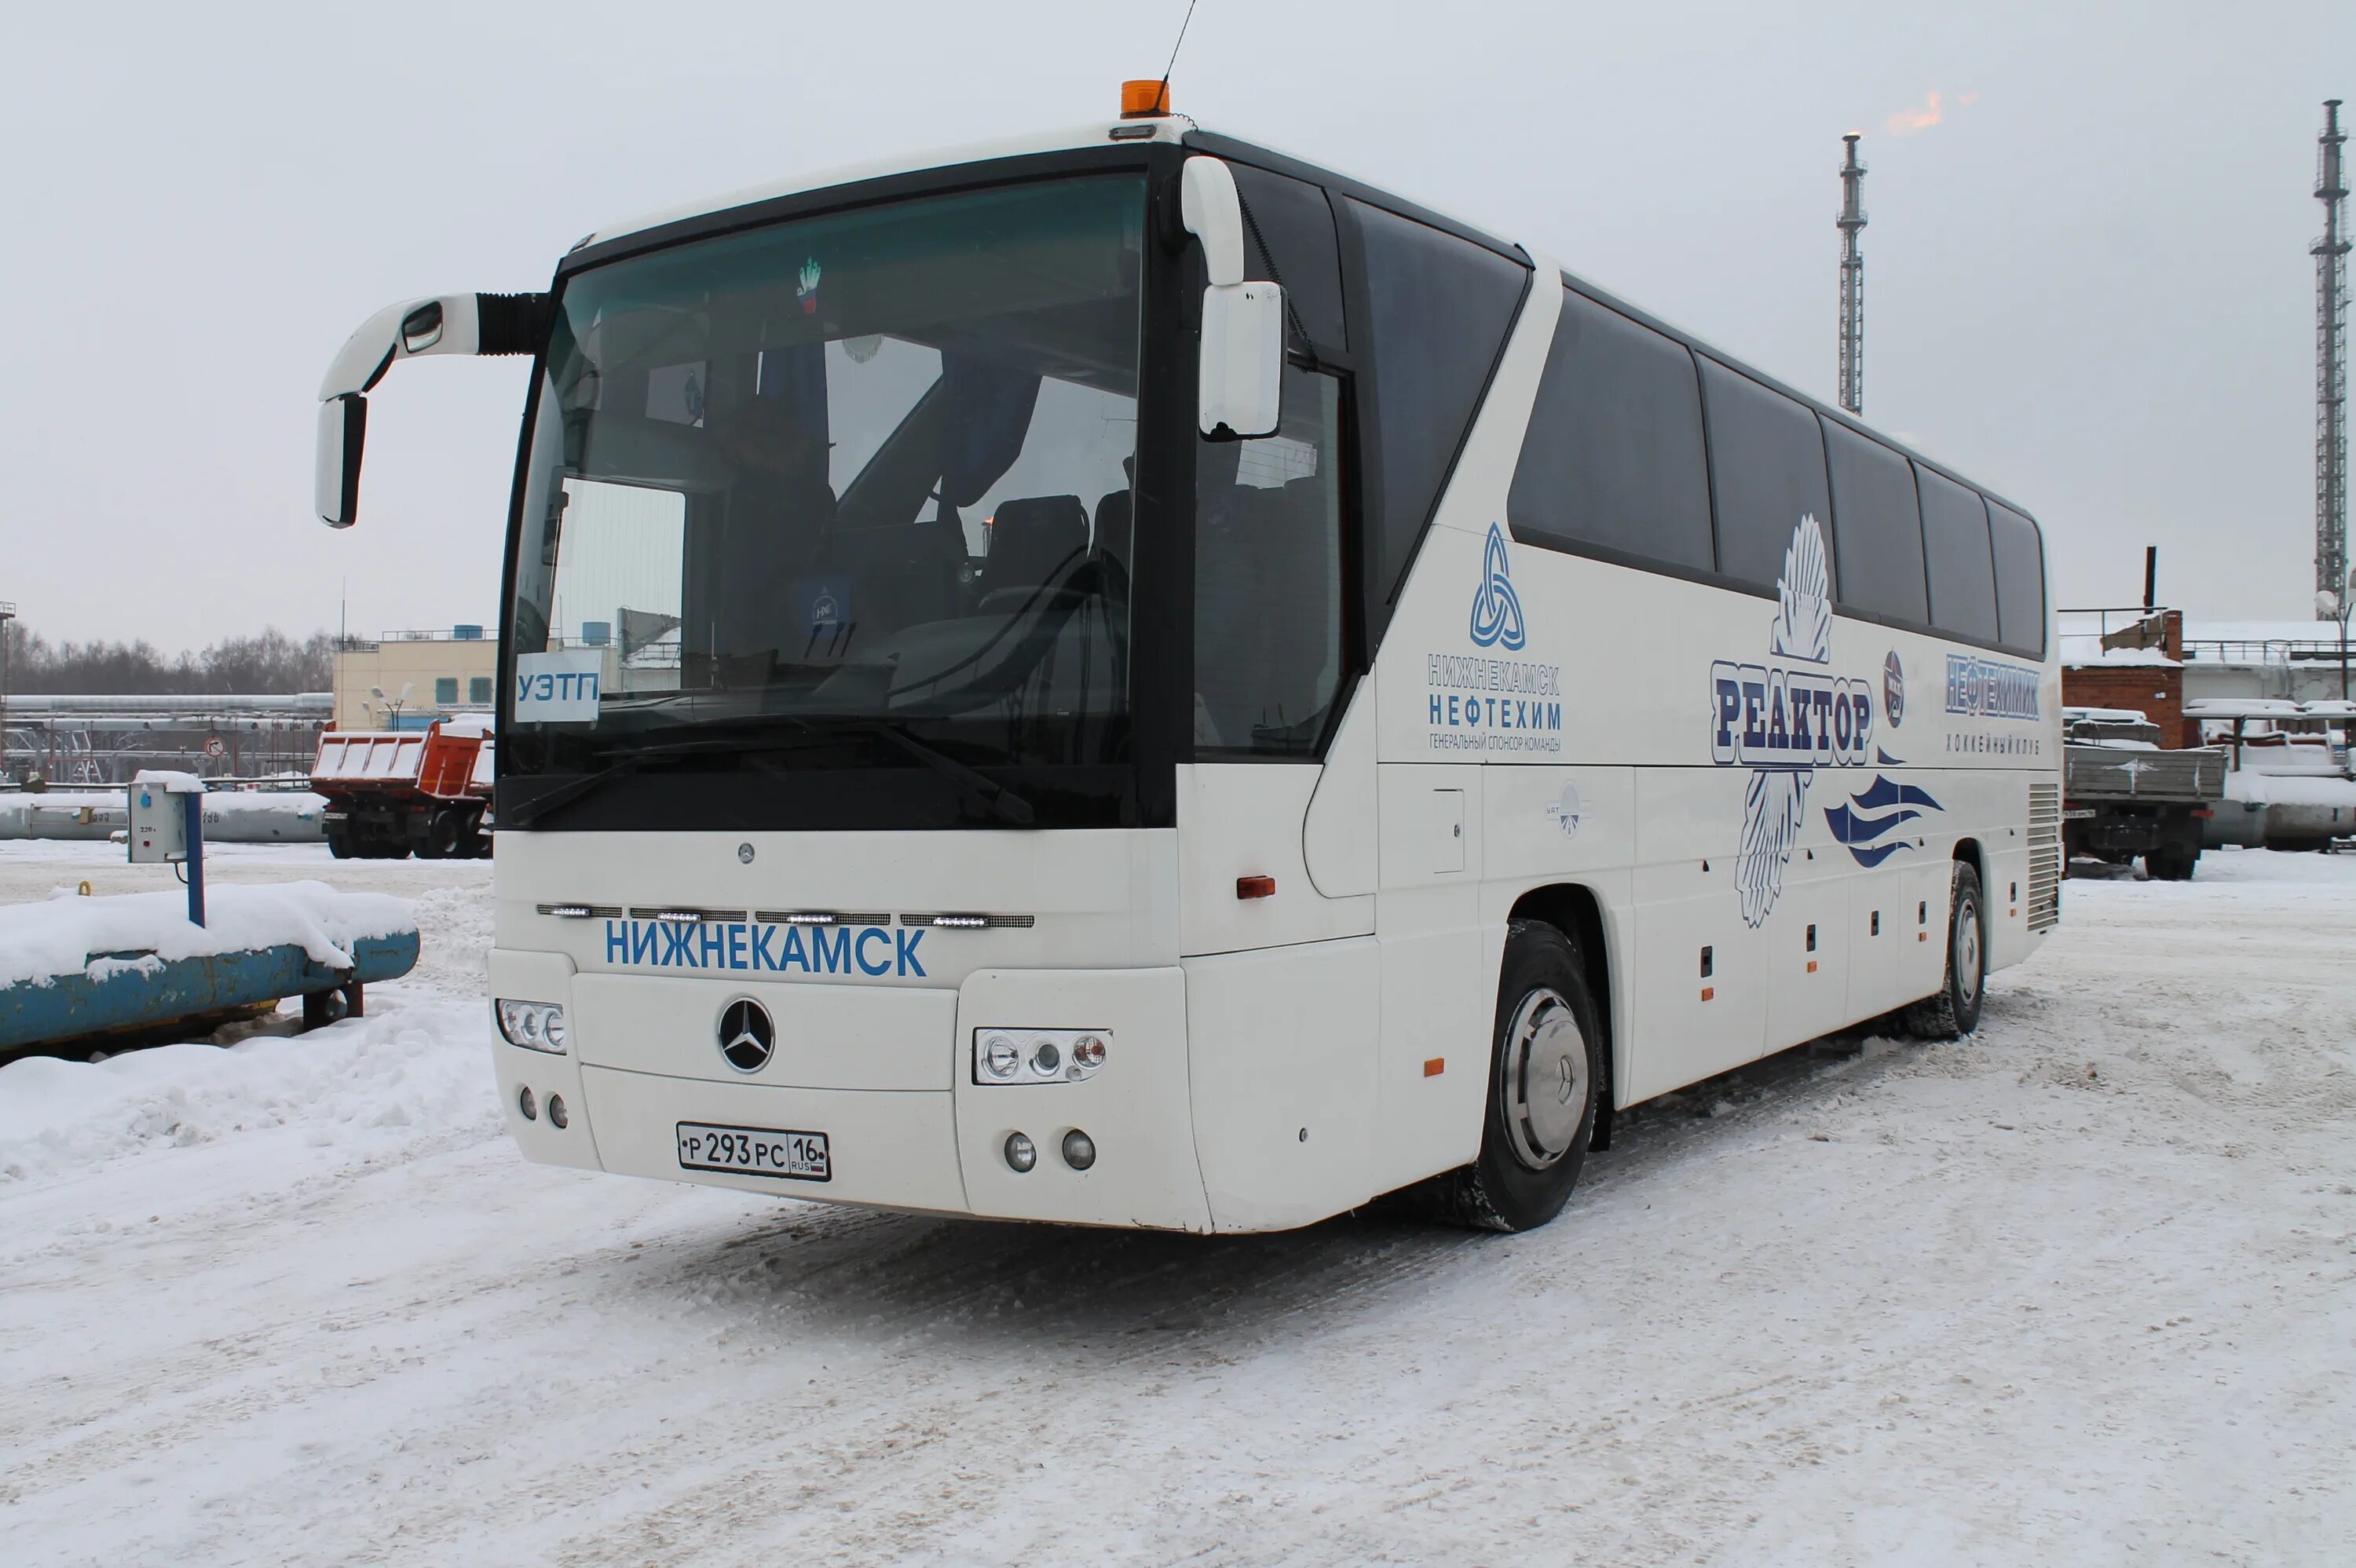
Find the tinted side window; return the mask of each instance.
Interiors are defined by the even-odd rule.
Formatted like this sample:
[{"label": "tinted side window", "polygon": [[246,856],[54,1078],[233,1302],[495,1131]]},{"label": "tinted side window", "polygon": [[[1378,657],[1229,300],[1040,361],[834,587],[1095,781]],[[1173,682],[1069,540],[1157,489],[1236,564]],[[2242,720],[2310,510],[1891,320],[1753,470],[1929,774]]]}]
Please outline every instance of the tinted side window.
[{"label": "tinted side window", "polygon": [[1527,269],[1478,245],[1346,197],[1363,235],[1372,361],[1376,444],[1372,465],[1379,482],[1379,513],[1373,539],[1377,598],[1389,598],[1436,504],[1515,315],[1529,277]]},{"label": "tinted side window", "polygon": [[1929,620],[1920,506],[1912,464],[1898,453],[1843,426],[1828,423],[1825,427],[1837,526],[1836,553],[1841,602],[1845,607],[1924,625]]},{"label": "tinted side window", "polygon": [[2034,521],[1992,500],[1987,505],[1996,581],[2000,639],[2006,645],[2042,657],[2045,635],[2045,585],[2041,539]]},{"label": "tinted side window", "polygon": [[1830,542],[1835,542],[1823,437],[1817,416],[1807,406],[1704,358],[1702,373],[1715,507],[1719,571],[1772,591],[1778,580],[1802,517],[1814,516]]},{"label": "tinted side window", "polygon": [[1998,639],[1998,621],[1987,508],[1978,493],[1917,464],[1922,504],[1926,564],[1933,624],[1942,631],[1990,642]]},{"label": "tinted side window", "polygon": [[1325,191],[1317,186],[1242,165],[1230,164],[1230,169],[1250,219],[1246,230],[1247,276],[1281,282],[1302,326],[1315,344],[1347,350],[1335,228]]},{"label": "tinted side window", "polygon": [[1568,290],[1509,495],[1507,517],[1517,539],[1574,549],[1591,545],[1694,570],[1711,571],[1714,561],[1699,395],[1693,357],[1681,344]]}]

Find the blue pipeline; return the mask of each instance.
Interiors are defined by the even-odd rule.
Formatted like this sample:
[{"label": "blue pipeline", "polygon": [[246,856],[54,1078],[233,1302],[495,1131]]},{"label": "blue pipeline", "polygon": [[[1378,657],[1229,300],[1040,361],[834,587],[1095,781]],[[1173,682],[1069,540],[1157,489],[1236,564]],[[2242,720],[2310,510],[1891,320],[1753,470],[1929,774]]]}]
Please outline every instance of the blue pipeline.
[{"label": "blue pipeline", "polygon": [[399,977],[412,969],[419,954],[419,935],[413,931],[359,940],[350,948],[355,963],[350,970],[337,970],[314,962],[298,944],[166,961],[154,967],[130,968],[139,954],[96,955],[126,961],[94,980],[85,972],[53,977],[45,985],[26,981],[0,987],[0,1051],[109,1030],[166,1023],[179,1018],[223,1011],[294,996],[329,991],[349,983],[369,983]]}]

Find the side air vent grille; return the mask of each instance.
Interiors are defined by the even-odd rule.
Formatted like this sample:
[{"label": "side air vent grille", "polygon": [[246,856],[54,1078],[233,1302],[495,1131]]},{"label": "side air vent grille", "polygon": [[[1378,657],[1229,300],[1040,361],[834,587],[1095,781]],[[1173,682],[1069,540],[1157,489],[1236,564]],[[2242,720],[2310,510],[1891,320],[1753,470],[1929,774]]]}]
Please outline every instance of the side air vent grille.
[{"label": "side air vent grille", "polygon": [[2028,923],[2032,932],[2046,932],[2058,924],[2063,859],[2061,829],[2060,786],[2056,784],[2030,784],[2029,792],[2029,854]]}]

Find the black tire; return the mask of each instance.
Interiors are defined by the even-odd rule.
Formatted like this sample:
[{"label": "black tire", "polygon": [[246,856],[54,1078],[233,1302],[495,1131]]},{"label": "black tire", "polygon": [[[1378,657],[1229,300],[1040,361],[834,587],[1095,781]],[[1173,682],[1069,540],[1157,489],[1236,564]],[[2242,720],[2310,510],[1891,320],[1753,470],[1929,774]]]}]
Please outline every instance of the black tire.
[{"label": "black tire", "polygon": [[341,824],[328,826],[326,831],[326,837],[332,858],[340,860],[352,858],[355,852],[354,843],[349,829]]},{"label": "black tire", "polygon": [[2146,870],[2151,879],[2165,880],[2192,880],[2200,851],[2167,850],[2151,852],[2145,857]]},{"label": "black tire", "polygon": [[455,809],[444,809],[435,814],[427,824],[424,833],[416,847],[419,859],[444,859],[466,857],[472,827],[464,812]]},{"label": "black tire", "polygon": [[1918,1039],[1939,1040],[1958,1039],[1974,1031],[1979,1020],[1986,980],[1986,931],[1980,886],[1976,871],[1970,864],[1960,860],[1954,862],[1944,974],[1940,992],[1905,1008],[1904,1020],[1908,1030]]},{"label": "black tire", "polygon": [[1472,1228],[1518,1232],[1545,1224],[1560,1211],[1575,1186],[1593,1136],[1604,1075],[1604,1041],[1578,947],[1564,933],[1541,922],[1515,921],[1509,927],[1501,969],[1481,1152],[1474,1163],[1439,1179],[1443,1212],[1453,1221]]}]

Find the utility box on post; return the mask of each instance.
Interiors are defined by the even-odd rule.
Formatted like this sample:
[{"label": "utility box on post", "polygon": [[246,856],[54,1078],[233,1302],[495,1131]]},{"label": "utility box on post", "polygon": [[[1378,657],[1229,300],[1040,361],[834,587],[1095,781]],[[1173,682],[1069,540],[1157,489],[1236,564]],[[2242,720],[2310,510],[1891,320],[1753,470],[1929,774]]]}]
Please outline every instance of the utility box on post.
[{"label": "utility box on post", "polygon": [[183,864],[190,923],[201,928],[206,923],[203,872],[202,816],[205,785],[198,776],[179,772],[143,771],[127,786],[130,827],[127,836],[130,862]]},{"label": "utility box on post", "polygon": [[129,825],[129,861],[134,864],[185,862],[187,855],[187,813],[179,795],[169,790],[164,782],[151,779],[128,784]]}]

